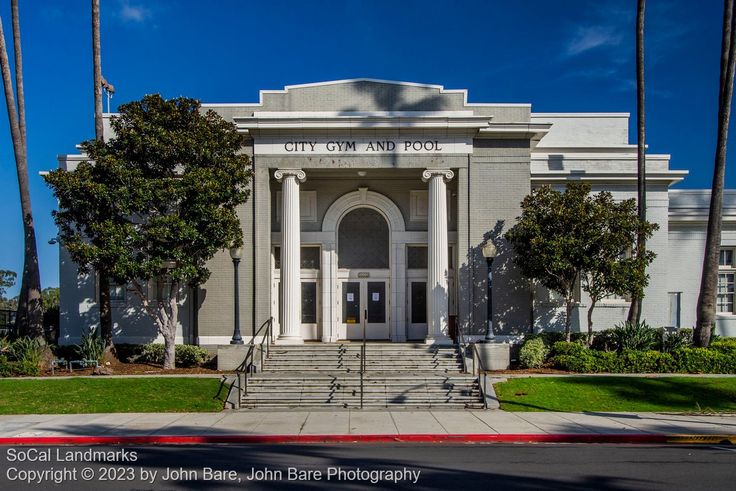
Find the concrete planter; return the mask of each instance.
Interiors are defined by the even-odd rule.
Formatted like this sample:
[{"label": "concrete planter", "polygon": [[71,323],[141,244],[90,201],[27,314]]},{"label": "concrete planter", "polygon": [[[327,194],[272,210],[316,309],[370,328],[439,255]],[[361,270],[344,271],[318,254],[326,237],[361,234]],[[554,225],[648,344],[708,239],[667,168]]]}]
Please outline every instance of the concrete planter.
[{"label": "concrete planter", "polygon": [[510,355],[511,345],[507,343],[478,343],[477,345],[479,357],[483,365],[486,370],[504,370],[510,368]]}]

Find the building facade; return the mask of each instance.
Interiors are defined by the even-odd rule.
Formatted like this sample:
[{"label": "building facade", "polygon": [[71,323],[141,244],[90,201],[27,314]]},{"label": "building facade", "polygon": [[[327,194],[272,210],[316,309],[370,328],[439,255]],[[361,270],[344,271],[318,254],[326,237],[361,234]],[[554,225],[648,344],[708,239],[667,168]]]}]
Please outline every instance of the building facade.
[{"label": "building facade", "polygon": [[[239,267],[241,329],[246,340],[262,323],[273,317],[278,343],[327,342],[362,339],[364,319],[367,339],[400,342],[448,343],[458,329],[469,339],[483,337],[487,329],[488,267],[481,248],[491,241],[499,252],[493,263],[492,316],[494,333],[502,339],[533,331],[564,328],[564,307],[560,298],[520,276],[502,236],[520,214],[520,202],[533,188],[548,184],[562,189],[569,180],[589,181],[594,191],[609,190],[618,200],[636,197],[636,146],[629,143],[629,115],[625,113],[534,113],[530,104],[468,103],[466,91],[425,84],[359,79],[290,86],[282,90],[261,92],[259,103],[202,105],[234,123],[247,139],[243,151],[251,157],[254,172],[250,200],[238,210],[244,233],[245,251]],[[693,327],[707,219],[708,192],[671,190],[688,172],[669,169],[669,156],[648,154],[648,219],[660,225],[648,245],[657,255],[649,271],[643,316],[651,326]],[[227,250],[220,253],[209,263],[212,274],[208,282],[186,296],[178,341],[203,345],[229,344],[233,331],[233,266]],[[61,308],[61,342],[78,343],[82,328],[98,323],[95,277],[81,275],[62,249],[60,256]],[[726,193],[718,326],[719,333],[735,335],[734,288],[736,239],[734,195]],[[154,325],[122,284],[112,290],[116,342],[143,343],[158,339]],[[624,320],[629,307],[625,299],[608,298],[597,305],[593,321],[597,329],[609,328]],[[585,331],[586,297],[581,293],[572,328]],[[71,170],[84,156],[62,155],[59,165]],[[159,289],[151,283],[149,296]]]}]

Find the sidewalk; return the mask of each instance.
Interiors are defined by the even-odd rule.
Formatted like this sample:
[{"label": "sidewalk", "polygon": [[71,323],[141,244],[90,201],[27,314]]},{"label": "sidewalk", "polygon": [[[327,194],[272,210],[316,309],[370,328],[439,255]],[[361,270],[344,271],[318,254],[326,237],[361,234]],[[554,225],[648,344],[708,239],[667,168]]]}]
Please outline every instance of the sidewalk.
[{"label": "sidewalk", "polygon": [[718,415],[711,416],[655,413],[578,413],[479,411],[408,410],[380,411],[296,411],[226,411],[218,413],[135,413],[64,415],[16,415],[0,416],[0,445],[28,444],[99,443],[163,443],[232,442],[253,443],[262,442],[431,441],[469,441],[482,442],[519,441],[664,443],[668,442],[687,443],[736,443],[736,416]]}]

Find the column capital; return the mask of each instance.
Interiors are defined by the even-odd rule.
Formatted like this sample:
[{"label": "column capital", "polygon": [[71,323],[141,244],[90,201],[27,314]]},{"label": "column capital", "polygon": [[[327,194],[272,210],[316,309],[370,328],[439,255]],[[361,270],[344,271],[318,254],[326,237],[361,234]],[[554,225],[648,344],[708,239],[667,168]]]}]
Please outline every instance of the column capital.
[{"label": "column capital", "polygon": [[425,183],[434,177],[441,176],[444,180],[446,182],[450,181],[454,176],[454,171],[447,169],[426,169],[422,174],[422,179]]},{"label": "column capital", "polygon": [[304,171],[300,169],[277,169],[274,173],[275,179],[280,182],[286,177],[291,176],[295,176],[298,181],[303,183],[306,179],[306,175]]}]

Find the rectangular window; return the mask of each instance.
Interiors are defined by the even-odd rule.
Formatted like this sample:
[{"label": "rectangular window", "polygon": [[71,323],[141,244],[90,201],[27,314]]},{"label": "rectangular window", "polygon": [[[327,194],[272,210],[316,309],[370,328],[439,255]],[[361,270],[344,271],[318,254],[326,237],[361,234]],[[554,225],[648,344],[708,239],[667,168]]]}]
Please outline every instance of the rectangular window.
[{"label": "rectangular window", "polygon": [[428,247],[424,246],[409,246],[407,249],[407,261],[408,269],[427,269],[428,265]]},{"label": "rectangular window", "polygon": [[126,289],[125,285],[110,283],[110,302],[117,302],[124,303],[126,300]]},{"label": "rectangular window", "polygon": [[669,322],[668,327],[680,328],[680,320],[681,298],[682,292],[668,292],[669,302]]},{"label": "rectangular window", "polygon": [[[300,269],[320,269],[320,248],[316,246],[301,246],[300,261]],[[277,246],[278,247],[274,247],[274,269],[281,269],[281,248]]]},{"label": "rectangular window", "polygon": [[724,313],[734,313],[734,282],[736,278],[736,268],[734,264],[734,249],[730,248],[728,249],[721,249],[719,255],[719,271],[717,289],[717,312]]},{"label": "rectangular window", "polygon": [[316,282],[301,282],[301,301],[302,305],[301,312],[301,322],[304,324],[317,324],[317,286]]}]

